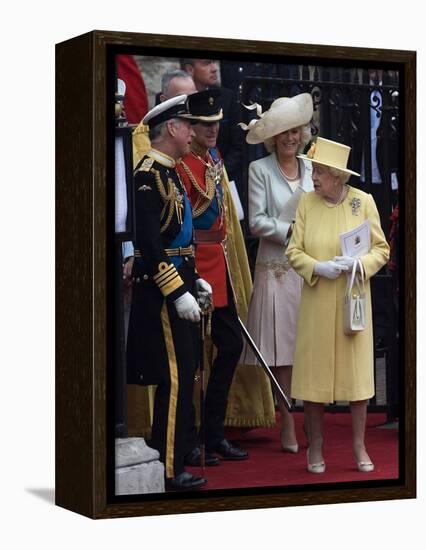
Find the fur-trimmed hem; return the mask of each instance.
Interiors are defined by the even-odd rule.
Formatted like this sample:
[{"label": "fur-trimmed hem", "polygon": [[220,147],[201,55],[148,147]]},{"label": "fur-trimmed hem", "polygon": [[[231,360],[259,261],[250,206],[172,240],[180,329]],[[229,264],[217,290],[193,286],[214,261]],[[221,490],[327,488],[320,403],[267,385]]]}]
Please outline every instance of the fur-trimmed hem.
[{"label": "fur-trimmed hem", "polygon": [[231,427],[244,428],[257,428],[261,427],[268,428],[274,427],[276,424],[275,418],[267,417],[248,418],[232,417],[226,417],[224,422],[225,426]]}]

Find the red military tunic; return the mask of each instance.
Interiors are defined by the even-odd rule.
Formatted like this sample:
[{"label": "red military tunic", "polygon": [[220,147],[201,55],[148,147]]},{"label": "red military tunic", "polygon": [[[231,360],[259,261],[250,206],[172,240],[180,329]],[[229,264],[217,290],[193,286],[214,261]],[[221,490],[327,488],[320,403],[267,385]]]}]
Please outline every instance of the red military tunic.
[{"label": "red military tunic", "polygon": [[[227,286],[227,267],[224,247],[226,235],[226,228],[222,186],[223,166],[221,159],[215,163],[209,151],[203,159],[194,153],[190,153],[181,160],[176,167],[180,177],[185,187],[193,209],[193,220],[195,232],[195,260],[198,274],[212,286],[214,307],[223,307],[228,305]],[[199,242],[207,240],[210,242]]]}]

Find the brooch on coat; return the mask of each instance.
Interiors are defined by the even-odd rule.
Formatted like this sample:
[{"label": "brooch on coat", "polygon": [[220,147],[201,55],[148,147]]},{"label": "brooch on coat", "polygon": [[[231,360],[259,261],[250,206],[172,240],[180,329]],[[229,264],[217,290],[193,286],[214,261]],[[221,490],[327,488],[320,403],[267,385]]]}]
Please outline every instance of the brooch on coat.
[{"label": "brooch on coat", "polygon": [[352,210],[352,214],[354,215],[358,215],[359,213],[360,208],[361,204],[361,200],[359,198],[355,198],[355,196],[350,202],[350,203]]}]

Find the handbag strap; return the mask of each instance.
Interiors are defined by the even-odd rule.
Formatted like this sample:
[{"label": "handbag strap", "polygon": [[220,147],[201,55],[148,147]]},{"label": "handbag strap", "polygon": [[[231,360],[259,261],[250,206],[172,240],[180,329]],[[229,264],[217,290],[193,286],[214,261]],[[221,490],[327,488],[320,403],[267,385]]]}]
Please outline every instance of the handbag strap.
[{"label": "handbag strap", "polygon": [[359,274],[357,277],[358,285],[361,293],[365,294],[365,270],[362,262],[360,258],[356,258],[359,266]]},{"label": "handbag strap", "polygon": [[351,294],[354,283],[358,260],[356,259],[355,258],[353,265],[351,275],[348,274],[347,277],[346,296]]},{"label": "handbag strap", "polygon": [[[353,287],[356,282],[360,292],[365,293],[365,271],[362,262],[359,258],[355,258],[352,269],[351,275],[348,274],[347,279],[346,295],[351,295]],[[359,276],[357,276],[357,269],[359,266]],[[361,285],[359,284],[361,280]]]}]

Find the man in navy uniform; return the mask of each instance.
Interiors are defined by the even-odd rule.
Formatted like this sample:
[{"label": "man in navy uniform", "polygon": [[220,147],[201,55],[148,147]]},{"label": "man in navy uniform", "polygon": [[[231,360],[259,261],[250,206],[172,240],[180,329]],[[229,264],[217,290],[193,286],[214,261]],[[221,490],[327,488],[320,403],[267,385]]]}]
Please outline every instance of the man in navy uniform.
[{"label": "man in navy uniform", "polygon": [[196,345],[197,323],[200,319],[200,311],[195,295],[211,294],[211,286],[196,275],[192,239],[193,231],[191,206],[175,169],[176,160],[188,153],[193,134],[190,121],[184,118],[188,115],[186,94],[161,103],[148,112],[143,122],[148,125],[152,147],[135,168],[135,261],[132,274],[134,283],[127,344],[128,384],[157,385],[154,407],[151,446],[159,451],[161,460],[165,465],[166,488],[181,490],[197,489],[207,483],[204,478],[192,475],[184,470],[184,456],[190,425],[194,377],[197,366]]}]

